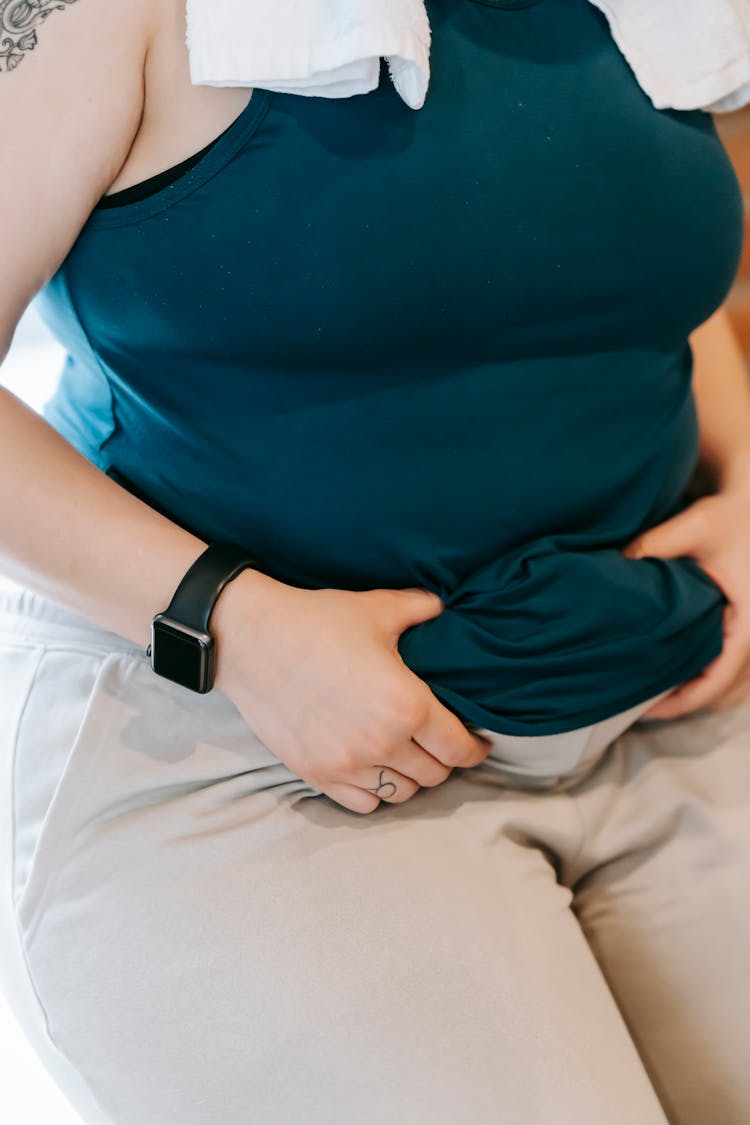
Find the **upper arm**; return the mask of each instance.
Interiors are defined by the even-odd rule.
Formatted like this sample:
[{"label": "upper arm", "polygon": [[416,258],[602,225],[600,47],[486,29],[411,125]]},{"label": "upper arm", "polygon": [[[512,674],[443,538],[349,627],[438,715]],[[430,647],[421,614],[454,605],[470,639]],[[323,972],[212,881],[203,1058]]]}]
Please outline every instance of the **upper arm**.
[{"label": "upper arm", "polygon": [[0,3],[0,230],[0,362],[6,353],[21,315],[38,290],[52,277],[72,246],[96,203],[115,179],[126,158],[140,125],[144,100],[144,66],[151,35],[152,7],[143,0],[43,0],[42,4]]}]

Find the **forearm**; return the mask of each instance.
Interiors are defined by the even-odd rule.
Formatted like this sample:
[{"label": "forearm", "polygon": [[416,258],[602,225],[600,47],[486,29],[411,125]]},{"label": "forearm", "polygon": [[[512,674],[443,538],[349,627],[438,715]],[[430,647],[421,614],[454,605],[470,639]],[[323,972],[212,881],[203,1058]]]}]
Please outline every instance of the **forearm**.
[{"label": "forearm", "polygon": [[[166,608],[182,576],[208,544],[136,498],[93,465],[37,413],[8,391],[0,389],[0,570],[10,578],[144,647],[149,643],[151,617]],[[279,585],[272,578],[251,569],[244,572],[221,594],[212,617],[212,626],[223,618],[230,590],[242,579],[243,609],[256,594],[261,603],[267,587]]]},{"label": "forearm", "polygon": [[725,304],[691,334],[690,339],[694,359],[693,386],[700,427],[700,461],[710,472],[719,486],[724,487],[734,481],[746,478],[750,481],[750,375]]}]

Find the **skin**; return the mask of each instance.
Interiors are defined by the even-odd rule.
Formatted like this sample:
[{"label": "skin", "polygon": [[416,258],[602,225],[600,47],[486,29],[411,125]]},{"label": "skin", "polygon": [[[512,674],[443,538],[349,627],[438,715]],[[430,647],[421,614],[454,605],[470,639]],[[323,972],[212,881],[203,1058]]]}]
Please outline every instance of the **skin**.
[{"label": "skin", "polygon": [[716,581],[730,600],[724,611],[724,645],[721,654],[692,679],[677,687],[643,715],[668,720],[698,709],[721,710],[750,697],[750,376],[727,307],[723,305],[689,337],[694,359],[693,383],[700,428],[700,462],[714,482],[711,494],[699,498],[678,515],[648,530],[625,547],[623,555],[634,558],[691,556]]},{"label": "skin", "polygon": [[19,66],[29,52],[36,48],[42,24],[54,10],[76,2],[75,0],[19,0],[0,0],[0,72],[8,72]]}]

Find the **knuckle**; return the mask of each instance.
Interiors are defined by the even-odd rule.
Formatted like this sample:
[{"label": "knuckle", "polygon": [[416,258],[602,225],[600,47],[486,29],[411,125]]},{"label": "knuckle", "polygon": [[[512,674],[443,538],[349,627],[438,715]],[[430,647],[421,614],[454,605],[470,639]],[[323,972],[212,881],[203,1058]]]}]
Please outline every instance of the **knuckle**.
[{"label": "knuckle", "polygon": [[413,695],[408,695],[395,698],[391,703],[390,712],[393,720],[401,727],[410,730],[416,729],[423,721],[425,714],[425,706],[423,701]]},{"label": "knuckle", "polygon": [[454,751],[455,759],[455,765],[459,768],[470,768],[480,763],[486,756],[490,746],[480,748],[476,746],[472,745],[471,746],[458,748]]},{"label": "knuckle", "polygon": [[411,775],[422,787],[432,787],[440,784],[451,774],[451,767],[444,765],[441,761],[431,756],[425,757],[418,763],[418,769],[412,772]]},{"label": "knuckle", "polygon": [[440,756],[441,761],[450,771],[454,768],[463,766],[465,763],[465,754],[458,747],[450,746],[441,751]]},{"label": "knuckle", "polygon": [[489,754],[491,747],[487,746],[482,749],[476,750],[472,755],[471,759],[466,762],[465,768],[472,768],[478,766],[485,761]]},{"label": "knuckle", "polygon": [[487,739],[482,739],[481,743],[474,746],[467,752],[467,756],[469,756],[471,765],[478,764],[483,761],[491,751],[492,747],[491,741]]},{"label": "knuckle", "polygon": [[389,803],[404,803],[413,797],[420,786],[413,782],[398,781],[396,792],[391,796],[384,799]]},{"label": "knuckle", "polygon": [[329,768],[336,776],[348,776],[356,773],[361,766],[360,756],[354,746],[342,746],[337,749],[330,760]]},{"label": "knuckle", "polygon": [[435,771],[432,780],[425,783],[429,786],[436,786],[442,784],[449,777],[452,772],[452,767],[444,766],[443,767]]},{"label": "knuckle", "polygon": [[452,771],[447,769],[440,775],[433,773],[430,776],[423,779],[420,784],[425,788],[431,788],[439,786],[445,781]]},{"label": "knuckle", "polygon": [[379,739],[373,741],[368,747],[368,757],[371,762],[375,762],[395,768],[400,742],[391,737],[384,736]]}]

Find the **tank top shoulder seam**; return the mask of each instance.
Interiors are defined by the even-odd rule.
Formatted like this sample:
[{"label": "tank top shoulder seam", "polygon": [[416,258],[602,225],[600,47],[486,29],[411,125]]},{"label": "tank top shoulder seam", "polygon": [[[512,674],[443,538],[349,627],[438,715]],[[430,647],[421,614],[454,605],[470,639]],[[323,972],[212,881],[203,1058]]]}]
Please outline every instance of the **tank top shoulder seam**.
[{"label": "tank top shoulder seam", "polygon": [[274,91],[255,87],[249,101],[243,110],[198,162],[183,175],[145,198],[113,208],[93,209],[82,230],[104,228],[126,227],[150,218],[166,210],[189,195],[223,169],[259,128],[273,100]]}]

